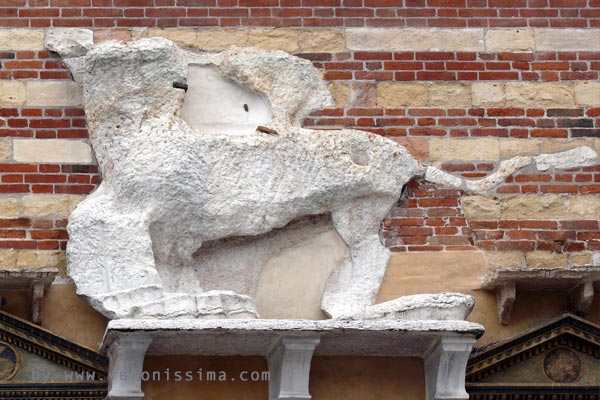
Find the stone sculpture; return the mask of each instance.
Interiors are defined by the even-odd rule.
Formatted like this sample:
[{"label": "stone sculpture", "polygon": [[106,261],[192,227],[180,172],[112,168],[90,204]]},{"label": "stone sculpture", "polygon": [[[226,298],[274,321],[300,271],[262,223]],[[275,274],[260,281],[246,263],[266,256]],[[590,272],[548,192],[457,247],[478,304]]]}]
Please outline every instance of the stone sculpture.
[{"label": "stone sculpture", "polygon": [[[47,43],[55,49],[68,48],[66,61],[76,79],[83,80],[86,112],[90,137],[103,176],[102,185],[79,205],[69,219],[68,272],[80,295],[108,318],[255,318],[257,314],[253,298],[240,292],[234,281],[246,279],[227,267],[230,259],[236,259],[255,267],[279,245],[274,236],[291,243],[297,229],[310,225],[312,216],[320,216],[338,233],[348,249],[348,257],[327,281],[322,298],[322,308],[330,318],[355,319],[425,318],[464,319],[473,307],[472,298],[460,294],[424,295],[372,306],[387,265],[389,253],[378,240],[380,223],[400,197],[403,186],[416,175],[458,187],[466,186],[464,181],[416,162],[404,148],[392,141],[370,133],[353,130],[309,130],[301,128],[300,121],[312,111],[332,105],[331,96],[317,69],[311,63],[283,52],[234,47],[222,53],[202,53],[182,49],[166,39],[155,38],[125,44],[109,42],[93,47]],[[222,268],[218,290],[204,290],[196,269],[204,262]],[[232,250],[237,244],[255,240],[244,252]],[[516,169],[532,163],[515,160]]]},{"label": "stone sculpture", "polygon": [[[330,214],[332,223],[348,247],[351,258],[330,280],[323,297],[323,308],[333,319],[362,315],[377,293],[390,253],[379,243],[379,224],[399,197],[404,183],[424,170],[401,145],[372,134],[350,130],[336,131],[304,130],[299,121],[312,110],[332,105],[329,91],[311,63],[278,51],[267,52],[248,48],[234,48],[219,54],[202,54],[183,50],[165,39],[148,39],[129,44],[107,43],[91,49],[85,57],[84,89],[89,132],[104,179],[99,188],[78,206],[70,218],[68,254],[69,274],[79,291],[94,307],[111,318],[136,317],[251,317],[257,315],[252,298],[229,291],[205,291],[178,267],[203,252],[205,244],[224,238],[237,238],[265,234],[304,216]],[[184,104],[185,84],[190,97],[198,97],[193,105]],[[259,124],[268,128],[271,134],[255,130]]]}]

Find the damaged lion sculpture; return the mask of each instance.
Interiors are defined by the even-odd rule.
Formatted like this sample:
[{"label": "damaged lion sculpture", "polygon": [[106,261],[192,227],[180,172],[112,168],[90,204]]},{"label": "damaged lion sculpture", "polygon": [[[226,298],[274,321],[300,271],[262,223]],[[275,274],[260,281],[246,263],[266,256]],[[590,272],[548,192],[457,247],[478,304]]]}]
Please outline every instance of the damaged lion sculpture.
[{"label": "damaged lion sculpture", "polygon": [[[246,241],[261,235],[285,236],[288,225],[310,224],[310,216],[325,215],[347,247],[349,255],[341,267],[331,274],[322,296],[322,308],[330,318],[390,318],[399,313],[408,318],[422,315],[421,305],[436,306],[447,311],[446,319],[464,319],[474,304],[470,297],[457,294],[434,295],[371,307],[385,271],[390,252],[379,241],[379,224],[397,201],[405,184],[416,175],[424,175],[424,168],[401,146],[377,135],[353,130],[308,130],[300,127],[300,120],[314,110],[332,105],[331,96],[317,69],[309,62],[281,52],[234,47],[222,53],[202,53],[182,49],[168,40],[155,38],[124,44],[111,41],[78,53],[68,52],[65,59],[75,78],[83,81],[86,113],[90,136],[103,177],[100,187],[78,206],[69,219],[68,272],[80,295],[108,318],[254,318],[258,316],[252,296],[230,290],[205,290],[196,274],[205,258],[222,263],[224,281],[245,280],[234,268],[228,272],[227,257],[240,257],[228,251],[227,242]],[[275,240],[256,241],[242,262],[259,266]]]}]

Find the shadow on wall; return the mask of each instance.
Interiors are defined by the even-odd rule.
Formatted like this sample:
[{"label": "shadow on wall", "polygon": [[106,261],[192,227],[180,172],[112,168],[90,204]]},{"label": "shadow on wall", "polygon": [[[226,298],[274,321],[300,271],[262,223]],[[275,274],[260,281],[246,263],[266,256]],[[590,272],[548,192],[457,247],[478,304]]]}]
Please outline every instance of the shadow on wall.
[{"label": "shadow on wall", "polygon": [[[42,327],[59,336],[83,346],[96,350],[98,349],[109,320],[92,308],[82,299],[78,297],[73,286],[69,284],[56,284],[49,286],[46,290],[42,305]],[[31,317],[31,302],[29,294],[25,291],[16,291],[14,292],[0,292],[0,296],[6,299],[6,305],[2,307],[3,311],[29,321]]]},{"label": "shadow on wall", "polygon": [[[537,292],[519,292],[512,313],[509,325],[499,324],[495,292],[480,290],[483,277],[488,269],[482,252],[472,251],[458,252],[431,252],[393,253],[376,301],[378,303],[402,296],[420,293],[459,292],[475,296],[476,305],[468,320],[485,325],[486,332],[476,345],[478,347],[493,342],[505,339],[562,313],[570,311],[568,294],[564,292],[545,291],[541,294]],[[600,322],[600,299],[596,296],[586,318],[596,323]]]}]

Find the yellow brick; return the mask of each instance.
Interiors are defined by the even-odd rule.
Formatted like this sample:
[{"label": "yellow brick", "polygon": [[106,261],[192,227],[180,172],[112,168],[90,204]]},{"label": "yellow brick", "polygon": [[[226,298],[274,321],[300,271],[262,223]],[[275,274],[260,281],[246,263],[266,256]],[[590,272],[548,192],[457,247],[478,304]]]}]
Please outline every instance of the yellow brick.
[{"label": "yellow brick", "polygon": [[346,44],[343,31],[339,30],[324,30],[319,29],[315,30],[303,30],[299,31],[298,43],[301,51],[304,52],[341,52],[345,50]]},{"label": "yellow brick", "polygon": [[540,153],[555,153],[569,150],[577,147],[584,146],[594,147],[594,140],[585,138],[577,139],[557,139],[553,138],[551,139],[545,139],[540,141]]},{"label": "yellow brick", "polygon": [[600,82],[576,82],[574,86],[576,103],[580,106],[585,106],[596,107],[600,106]]},{"label": "yellow brick", "polygon": [[566,212],[565,197],[560,195],[548,194],[540,195],[532,194],[506,198],[503,201],[502,219],[551,219],[560,218]]},{"label": "yellow brick", "polygon": [[511,158],[517,156],[531,156],[538,155],[540,152],[539,148],[540,144],[540,141],[536,139],[501,139],[499,143],[500,143],[500,159],[506,159]]},{"label": "yellow brick", "polygon": [[44,139],[17,139],[13,141],[14,160],[20,162],[79,163],[90,163],[92,160],[92,153],[90,145],[84,140],[45,139]]},{"label": "yellow brick", "polygon": [[8,138],[0,138],[0,160],[6,160],[10,158],[12,154],[12,140]]},{"label": "yellow brick", "polygon": [[347,84],[335,81],[329,84],[329,88],[335,103],[336,107],[344,107],[349,104],[350,96],[350,89]]},{"label": "yellow brick", "polygon": [[567,254],[563,254],[548,252],[527,252],[526,255],[526,260],[528,268],[567,268]]},{"label": "yellow brick", "polygon": [[505,51],[517,51],[515,52],[531,51],[535,49],[534,31],[531,29],[495,29],[486,31],[486,51],[492,52]]},{"label": "yellow brick", "polygon": [[522,268],[525,262],[525,258],[523,253],[519,252],[515,252],[503,251],[501,252],[487,251],[483,253],[486,261],[487,266],[487,270],[491,271],[499,269],[512,268]]},{"label": "yellow brick", "polygon": [[377,85],[377,104],[381,107],[400,107],[404,106],[421,107],[426,106],[428,102],[427,86],[423,83],[408,83],[384,82]]},{"label": "yellow brick", "polygon": [[291,53],[299,51],[298,42],[298,30],[285,28],[271,28],[269,29],[254,29],[249,31],[248,45],[267,50],[283,50]]},{"label": "yellow brick", "polygon": [[505,86],[503,83],[493,82],[480,82],[471,84],[471,95],[473,106],[484,107],[495,106],[499,107],[504,105],[506,101],[505,96]]},{"label": "yellow brick", "polygon": [[471,139],[447,139],[431,138],[429,144],[429,160],[434,161],[477,160],[491,160],[495,161],[499,159],[499,140],[489,138]]},{"label": "yellow brick", "polygon": [[600,29],[577,29],[565,28],[563,29],[535,29],[536,51],[600,51]]},{"label": "yellow brick", "polygon": [[433,82],[428,85],[429,97],[429,105],[435,107],[445,107],[456,108],[469,107],[471,104],[471,90],[470,85],[455,83],[441,83]]},{"label": "yellow brick", "polygon": [[569,263],[570,265],[575,267],[580,266],[585,266],[590,264],[592,253],[570,253],[569,256]]},{"label": "yellow brick", "polygon": [[568,83],[548,82],[509,82],[505,84],[506,101],[506,105],[510,107],[524,107],[547,108],[575,108],[574,92],[573,85]]},{"label": "yellow brick", "polygon": [[29,106],[79,106],[83,104],[82,89],[80,84],[73,82],[49,81],[26,81],[26,104]]},{"label": "yellow brick", "polygon": [[198,33],[195,29],[175,28],[149,28],[146,34],[150,37],[162,37],[170,40],[176,43],[181,46],[188,47],[195,47],[197,44]]},{"label": "yellow brick", "polygon": [[0,218],[18,217],[20,213],[19,208],[19,199],[15,197],[2,197],[0,200]]},{"label": "yellow brick", "polygon": [[477,220],[495,220],[500,218],[502,207],[501,200],[487,196],[479,195],[468,195],[462,197],[462,204],[466,215],[468,219]]},{"label": "yellow brick", "polygon": [[483,29],[453,29],[419,28],[394,29],[386,28],[351,28],[346,30],[347,48],[355,50],[378,50],[399,51],[403,50],[410,51],[484,51],[484,34]]},{"label": "yellow brick", "polygon": [[0,266],[4,269],[14,269],[16,268],[17,256],[17,251],[13,250],[6,250],[2,249],[4,250],[0,250]]},{"label": "yellow brick", "polygon": [[0,29],[0,50],[44,50],[44,29]]},{"label": "yellow brick", "polygon": [[574,196],[569,196],[567,200],[567,208],[565,214],[560,218],[565,219],[600,219],[600,195],[576,195]]},{"label": "yellow brick", "polygon": [[24,216],[53,216],[67,217],[73,209],[82,196],[68,195],[33,194],[31,195],[27,195],[22,198],[23,212]]},{"label": "yellow brick", "polygon": [[248,31],[244,29],[198,29],[197,47],[201,49],[214,51],[219,50],[224,50],[233,45],[242,46],[248,46]]},{"label": "yellow brick", "polygon": [[66,256],[64,252],[60,251],[36,251],[24,250],[17,252],[17,260],[16,267],[20,269],[30,269],[53,268],[57,268],[64,277],[66,269]]},{"label": "yellow brick", "polygon": [[130,30],[125,28],[111,28],[107,29],[97,29],[93,31],[94,39],[94,43],[97,44],[113,40],[127,42],[132,40],[132,35]]},{"label": "yellow brick", "polygon": [[14,106],[23,105],[26,100],[26,94],[25,83],[20,81],[14,81],[0,80],[0,106],[4,107],[7,106]]}]

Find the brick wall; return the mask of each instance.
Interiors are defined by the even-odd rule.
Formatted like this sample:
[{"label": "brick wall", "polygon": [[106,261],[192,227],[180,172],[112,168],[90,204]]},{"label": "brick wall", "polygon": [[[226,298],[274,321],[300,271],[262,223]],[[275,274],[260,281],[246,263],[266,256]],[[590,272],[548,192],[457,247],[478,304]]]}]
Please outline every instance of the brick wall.
[{"label": "brick wall", "polygon": [[5,0],[1,3],[0,24],[7,27],[149,27],[186,27],[209,26],[232,27],[244,26],[283,27],[600,27],[600,2],[596,0],[384,0],[28,0]]},{"label": "brick wall", "polygon": [[[66,225],[70,211],[101,182],[87,137],[81,91],[59,58],[44,48],[45,27],[93,27],[96,42],[164,36],[182,45],[213,51],[235,44],[288,51],[313,62],[323,72],[337,104],[331,108],[317,111],[303,121],[305,127],[317,129],[354,128],[381,134],[406,146],[416,159],[462,177],[476,179],[491,175],[503,159],[521,155],[533,156],[587,145],[600,153],[600,2],[596,0],[406,0],[402,1],[366,0],[330,1],[287,0],[260,1],[222,0],[0,0],[0,175],[0,262],[9,266],[65,266]],[[400,201],[382,224],[381,239],[393,252],[480,250],[488,254],[491,266],[570,266],[586,264],[593,252],[600,250],[600,165],[564,170],[537,171],[532,167],[525,168],[485,195],[459,191],[416,180],[407,185]]]}]

